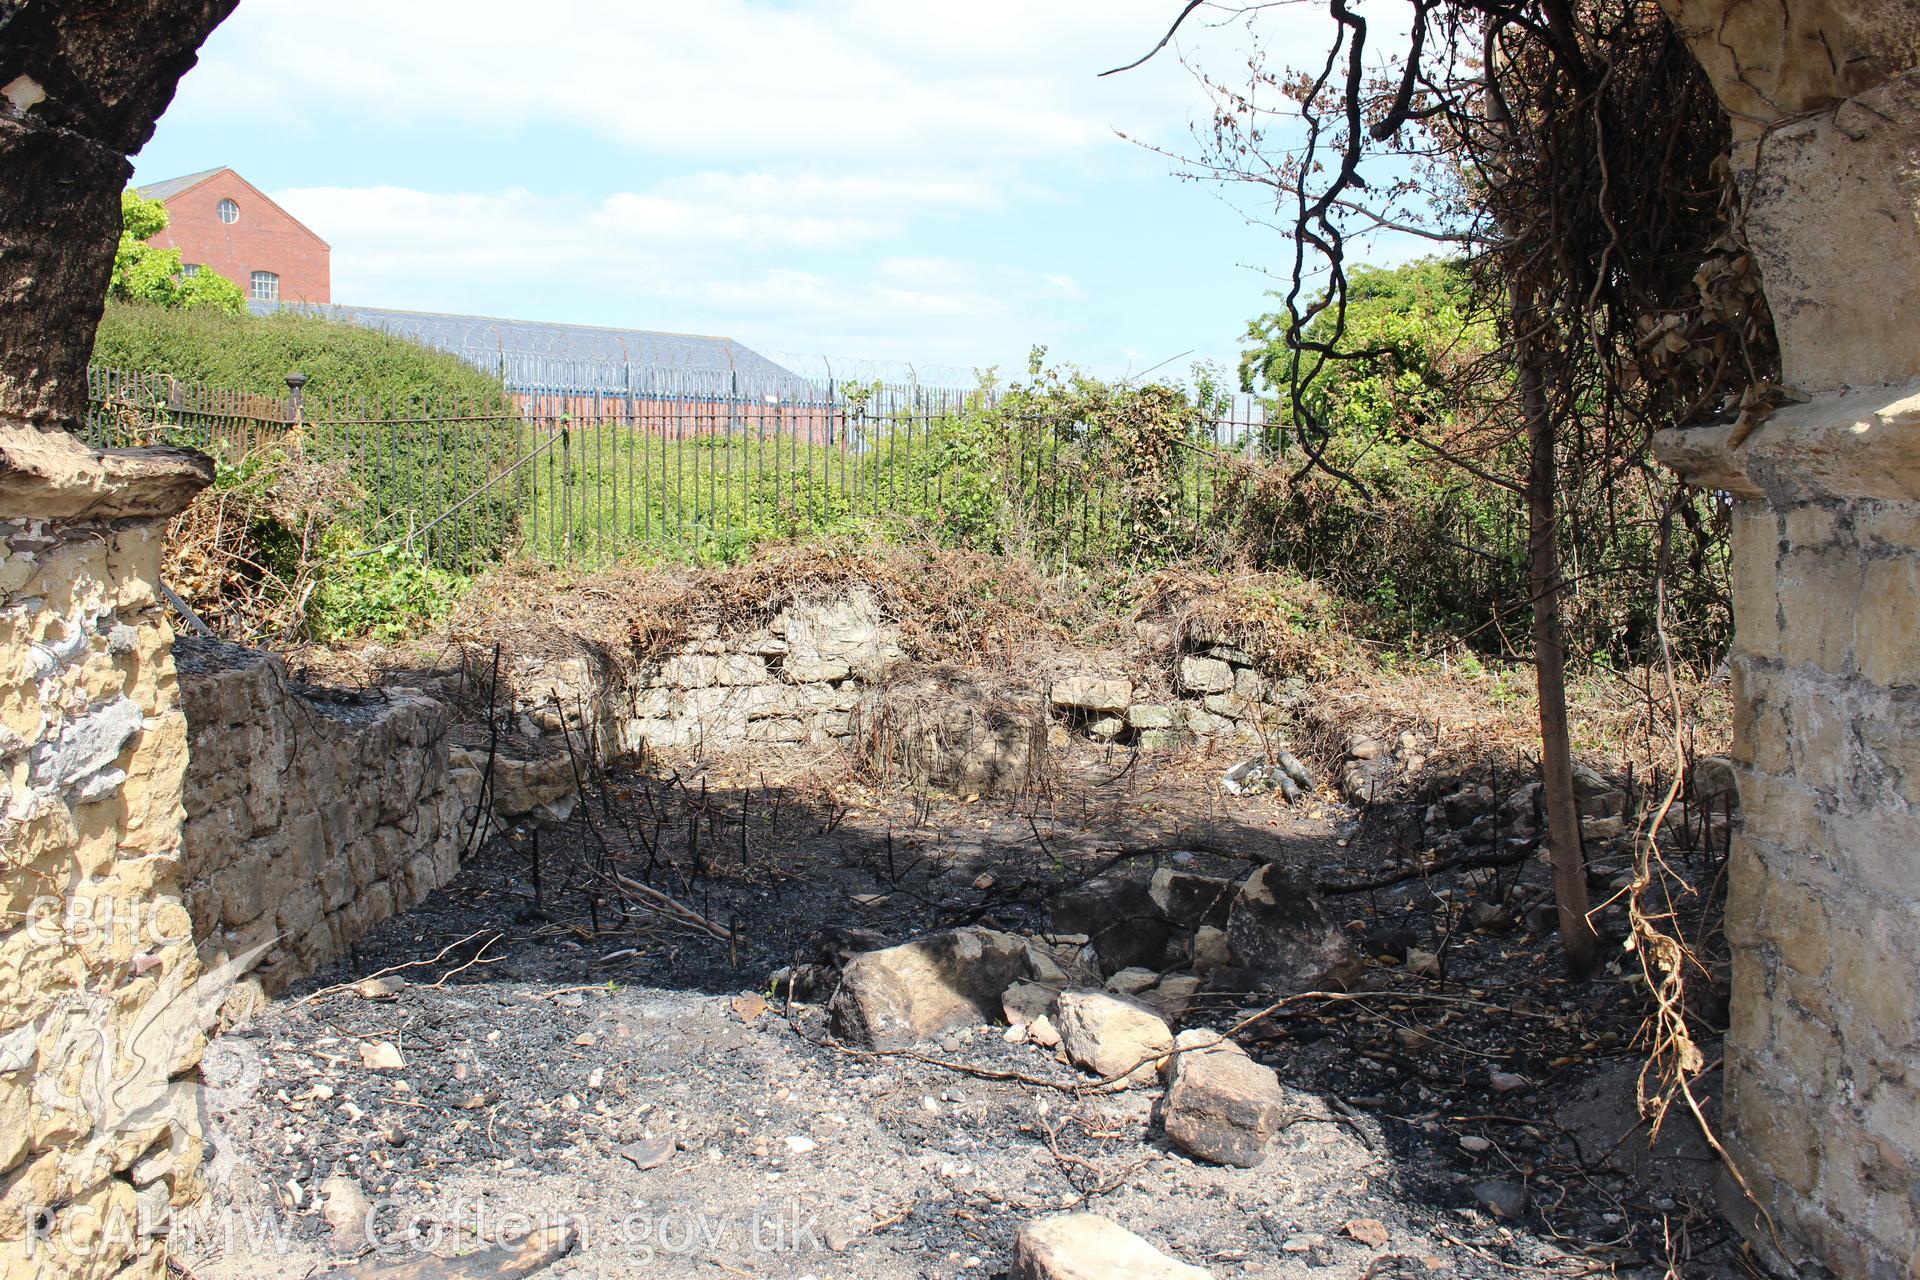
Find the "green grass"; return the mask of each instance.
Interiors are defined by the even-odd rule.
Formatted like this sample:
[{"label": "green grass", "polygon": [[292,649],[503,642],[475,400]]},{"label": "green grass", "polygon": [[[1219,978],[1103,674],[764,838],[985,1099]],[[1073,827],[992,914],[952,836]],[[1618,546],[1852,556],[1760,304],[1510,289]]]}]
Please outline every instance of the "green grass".
[{"label": "green grass", "polygon": [[[1024,551],[1054,563],[1127,556],[1127,538],[1116,495],[1088,479],[1070,448],[1036,458],[962,456],[949,423],[881,434],[867,447],[809,444],[790,435],[748,432],[676,440],[622,423],[577,425],[538,454],[518,482],[521,554],[537,561],[572,565],[669,560],[732,564],[763,543],[821,538],[923,539],[986,551]],[[1181,509],[1210,511],[1219,498],[1215,481],[1196,472],[1186,478]],[[530,434],[527,452],[549,437],[544,430]]]}]

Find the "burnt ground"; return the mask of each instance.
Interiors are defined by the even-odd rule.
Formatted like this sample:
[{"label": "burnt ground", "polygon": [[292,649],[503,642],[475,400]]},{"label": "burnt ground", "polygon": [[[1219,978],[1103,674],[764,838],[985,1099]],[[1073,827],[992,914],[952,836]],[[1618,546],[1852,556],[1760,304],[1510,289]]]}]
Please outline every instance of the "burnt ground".
[{"label": "burnt ground", "polygon": [[[859,785],[831,760],[614,774],[560,830],[505,832],[445,889],[370,933],[351,959],[288,993],[210,1048],[206,1067],[216,1136],[212,1204],[175,1249],[200,1280],[308,1274],[458,1252],[550,1222],[576,1225],[582,1245],[541,1275],[845,1278],[996,1276],[1004,1272],[1019,1221],[1081,1205],[1107,1215],[1216,1277],[1753,1275],[1712,1203],[1715,1161],[1679,1117],[1652,1151],[1634,1103],[1644,1002],[1630,955],[1585,983],[1563,978],[1554,937],[1477,907],[1545,888],[1544,865],[1410,875],[1389,835],[1405,823],[1326,802],[1226,796],[1215,783],[1228,759],[1140,757],[1080,745],[1043,793],[1019,798],[936,798]],[[774,969],[831,950],[852,929],[900,940],[964,922],[1043,932],[1049,895],[1108,866],[1166,863],[1243,874],[1256,858],[1302,867],[1327,886],[1409,877],[1327,901],[1379,958],[1353,999],[1302,1001],[1251,1025],[1241,1039],[1299,1093],[1300,1113],[1257,1169],[1214,1168],[1170,1148],[1154,1120],[1155,1089],[1095,1094],[1051,1052],[984,1027],[912,1053],[874,1056],[833,1043],[817,1005],[763,1002]],[[613,868],[658,887],[744,939],[734,947],[643,911],[623,915],[600,873]],[[349,1175],[372,1204],[380,1259],[357,1224],[332,1235],[320,1187],[334,1174]],[[1205,993],[1186,1025],[1231,1026],[1266,997]],[[1440,974],[1414,974],[1396,960],[1409,944],[1444,956]],[[390,991],[368,995],[353,984],[385,970]],[[1626,930],[1615,908],[1604,917],[1614,944]]]}]

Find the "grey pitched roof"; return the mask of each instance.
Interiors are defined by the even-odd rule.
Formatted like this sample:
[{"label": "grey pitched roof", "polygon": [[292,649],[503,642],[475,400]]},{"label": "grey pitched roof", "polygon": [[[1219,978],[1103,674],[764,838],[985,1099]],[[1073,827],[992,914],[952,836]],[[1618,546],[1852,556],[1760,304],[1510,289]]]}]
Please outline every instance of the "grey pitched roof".
[{"label": "grey pitched roof", "polygon": [[143,197],[165,201],[193,187],[224,170],[227,166],[220,166],[210,169],[137,187],[136,192]]},{"label": "grey pitched roof", "polygon": [[[392,334],[451,353],[503,378],[513,389],[591,389],[694,393],[772,395],[791,400],[812,399],[822,392],[812,382],[728,337],[342,305],[288,305],[292,308]],[[276,303],[250,303],[259,314],[275,309]]]}]

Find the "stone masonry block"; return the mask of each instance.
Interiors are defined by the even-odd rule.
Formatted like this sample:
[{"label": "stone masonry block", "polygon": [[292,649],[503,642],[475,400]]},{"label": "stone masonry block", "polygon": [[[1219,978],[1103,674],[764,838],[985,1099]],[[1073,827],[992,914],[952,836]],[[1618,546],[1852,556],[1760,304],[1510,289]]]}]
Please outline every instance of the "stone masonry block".
[{"label": "stone masonry block", "polygon": [[1763,501],[1742,501],[1735,503],[1731,525],[1732,588],[1737,645],[1742,651],[1763,657],[1778,657],[1780,640],[1779,603],[1776,580],[1780,543],[1779,521]]},{"label": "stone masonry block", "polygon": [[1850,789],[1850,731],[1856,712],[1851,700],[1810,682],[1789,681],[1783,711],[1791,773],[1799,784],[1837,796]]},{"label": "stone masonry block", "polygon": [[1840,1044],[1833,1029],[1799,1008],[1788,1004],[1775,1006],[1771,1058],[1779,1066],[1781,1083],[1795,1085],[1814,1098],[1822,1097],[1831,1086],[1838,1064]]},{"label": "stone masonry block", "polygon": [[1782,557],[1777,583],[1782,627],[1780,654],[1788,665],[1811,665],[1836,675],[1848,672],[1852,659],[1856,616],[1866,603],[1862,596],[1866,586],[1866,567],[1859,556],[1848,549],[1794,550]]},{"label": "stone masonry block", "polygon": [[1920,504],[1892,502],[1868,502],[1858,504],[1853,513],[1855,535],[1862,549],[1872,553],[1910,553],[1920,549]]},{"label": "stone masonry block", "polygon": [[1865,567],[1863,589],[1854,626],[1856,630],[1856,659],[1861,676],[1882,686],[1905,687],[1920,685],[1920,556],[1910,554],[1875,561]]},{"label": "stone masonry block", "polygon": [[1831,949],[1828,941],[1833,922],[1818,898],[1810,895],[1806,887],[1784,876],[1770,877],[1765,920],[1771,942],[1782,962],[1798,972],[1812,978],[1824,977],[1831,959]]},{"label": "stone masonry block", "polygon": [[[1862,898],[1835,904],[1835,917],[1851,922],[1849,927],[1834,930],[1829,940],[1832,956],[1831,983],[1841,1005],[1840,1024],[1850,1043],[1861,1050],[1876,1045],[1881,1051],[1901,1057],[1909,1056],[1920,1028],[1914,997],[1920,986],[1920,943],[1900,921],[1901,911]],[[1920,1157],[1920,1131],[1911,1150]],[[1920,1127],[1920,1115],[1915,1115],[1914,1124]]]},{"label": "stone masonry block", "polygon": [[1743,776],[1741,788],[1745,830],[1749,835],[1795,853],[1808,853],[1826,847],[1827,832],[1814,794],[1792,778],[1755,771]]},{"label": "stone masonry block", "polygon": [[1814,1118],[1804,1099],[1788,1096],[1764,1085],[1750,1071],[1742,1076],[1736,1104],[1730,1085],[1729,1111],[1734,1115],[1737,1146],[1752,1154],[1753,1162],[1765,1168],[1775,1178],[1803,1195],[1812,1190],[1819,1167],[1820,1144]]}]

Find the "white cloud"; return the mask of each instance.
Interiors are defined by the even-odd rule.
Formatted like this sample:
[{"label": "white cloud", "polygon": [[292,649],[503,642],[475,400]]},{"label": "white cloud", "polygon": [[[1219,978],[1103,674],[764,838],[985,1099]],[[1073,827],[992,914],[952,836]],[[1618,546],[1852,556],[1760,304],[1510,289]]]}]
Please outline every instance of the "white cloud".
[{"label": "white cloud", "polygon": [[[1173,49],[1132,73],[1100,80],[1095,73],[1139,56],[1161,36],[1178,0],[543,0],[246,0],[210,42],[161,125],[194,144],[189,168],[225,162],[249,169],[246,147],[271,148],[282,173],[335,167],[275,196],[334,245],[334,297],[356,303],[731,332],[779,345],[967,363],[1088,326],[1152,327],[1162,316],[1096,310],[1142,272],[1127,250],[1106,271],[1090,263],[1107,209],[1153,203],[1143,184],[1168,182],[1166,162],[1117,137],[1116,130],[1189,150],[1188,121],[1209,122],[1209,103]],[[1179,43],[1221,52],[1203,61],[1223,74],[1243,62],[1244,32],[1210,28],[1218,13],[1199,11]],[[1263,9],[1270,41],[1327,19],[1317,4]]]},{"label": "white cloud", "polygon": [[902,235],[905,219],[916,214],[975,211],[992,207],[998,200],[990,184],[963,177],[836,178],[831,175],[703,172],[667,179],[644,191],[618,192],[593,200],[561,195],[540,195],[519,187],[500,192],[430,192],[391,186],[290,188],[275,192],[276,200],[339,247],[342,267],[350,269],[363,255],[398,252],[442,259],[483,252],[498,266],[523,258],[563,256],[573,265],[655,256],[662,249],[726,245],[756,250],[840,250]]},{"label": "white cloud", "polygon": [[[248,0],[216,37],[202,66],[188,76],[173,111],[185,116],[268,112],[305,120],[319,113],[354,114],[403,126],[453,124],[506,134],[556,124],[647,151],[706,156],[831,156],[897,166],[927,157],[982,159],[1063,154],[1113,142],[1113,128],[1144,129],[1184,119],[1196,104],[1194,88],[1175,58],[1165,57],[1129,75],[1099,79],[1096,72],[1139,55],[1157,39],[1173,9],[1167,0],[970,0],[965,5],[848,0],[789,5],[756,0],[548,0],[534,12],[518,0],[328,0]],[[1208,38],[1197,21],[1192,39]]]},{"label": "white cloud", "polygon": [[1072,276],[1059,273],[1045,275],[1045,283],[1060,297],[1077,301],[1086,298],[1085,292]]},{"label": "white cloud", "polygon": [[[343,303],[460,311],[477,291],[542,300],[516,316],[737,331],[749,327],[791,343],[893,356],[997,349],[1005,332],[1029,333],[1023,307],[1062,297],[1060,277],[1041,278],[937,256],[881,256],[869,263],[857,249],[892,238],[883,220],[920,200],[970,200],[978,195],[962,184],[917,185],[910,176],[890,185],[874,220],[777,212],[779,184],[763,183],[760,175],[705,174],[595,201],[537,195],[520,188],[496,193],[434,193],[394,187],[286,189],[271,194],[295,216],[324,231],[334,246],[333,293]],[[829,176],[798,175],[795,183],[829,199],[838,189]],[[795,265],[831,248],[847,251],[827,269]],[[552,313],[555,282],[571,312]],[[841,195],[868,195],[857,186]]]}]

